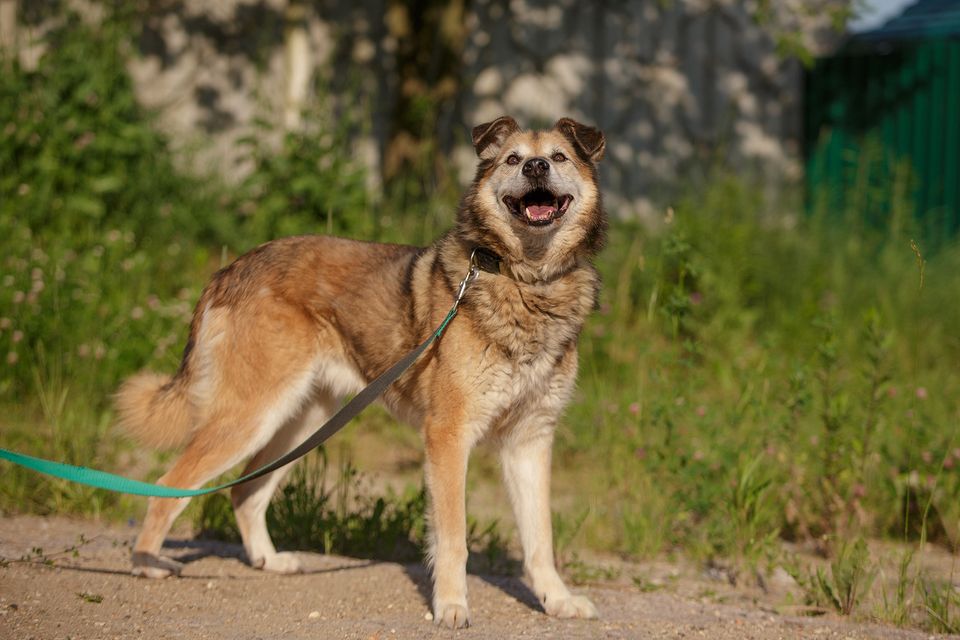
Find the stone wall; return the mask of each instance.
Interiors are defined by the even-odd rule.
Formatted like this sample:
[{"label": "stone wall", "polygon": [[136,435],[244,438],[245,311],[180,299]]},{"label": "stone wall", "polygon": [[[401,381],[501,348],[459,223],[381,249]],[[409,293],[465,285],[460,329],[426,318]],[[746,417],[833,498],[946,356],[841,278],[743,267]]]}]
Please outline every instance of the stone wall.
[{"label": "stone wall", "polygon": [[[548,125],[565,114],[601,126],[608,136],[608,155],[601,173],[612,213],[648,216],[686,181],[720,164],[761,174],[771,186],[798,178],[802,69],[796,58],[778,53],[785,46],[816,54],[829,50],[836,38],[830,18],[850,3],[846,0],[636,0],[416,0],[159,0],[149,3],[129,66],[142,102],[159,112],[161,126],[204,167],[216,166],[228,178],[243,174],[236,145],[258,117],[287,127],[312,126],[314,109],[302,122],[295,115],[321,97],[328,120],[347,118],[355,125],[355,153],[371,167],[375,182],[415,156],[423,138],[431,139],[462,181],[471,177],[475,158],[467,143],[470,126],[508,112],[527,125]],[[427,112],[411,124],[408,114],[425,95]]]}]

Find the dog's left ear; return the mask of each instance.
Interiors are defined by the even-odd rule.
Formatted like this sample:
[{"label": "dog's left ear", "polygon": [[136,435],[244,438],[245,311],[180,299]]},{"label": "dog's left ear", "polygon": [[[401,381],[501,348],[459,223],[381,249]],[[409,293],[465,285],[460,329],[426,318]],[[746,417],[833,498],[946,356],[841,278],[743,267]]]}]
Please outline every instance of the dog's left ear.
[{"label": "dog's left ear", "polygon": [[498,154],[505,140],[514,133],[520,130],[519,126],[513,118],[508,116],[502,116],[493,121],[476,126],[472,131],[472,141],[477,154],[481,159],[488,160],[495,158]]},{"label": "dog's left ear", "polygon": [[554,127],[568,138],[585,158],[595,163],[603,157],[605,149],[605,138],[603,133],[598,129],[578,122],[570,118],[565,117],[558,120]]}]

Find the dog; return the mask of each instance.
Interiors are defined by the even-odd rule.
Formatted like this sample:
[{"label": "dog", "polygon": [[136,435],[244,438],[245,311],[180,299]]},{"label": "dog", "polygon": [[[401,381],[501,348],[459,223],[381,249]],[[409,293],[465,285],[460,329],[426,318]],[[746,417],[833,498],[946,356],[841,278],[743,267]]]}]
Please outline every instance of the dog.
[{"label": "dog", "polygon": [[[591,261],[604,243],[607,225],[598,184],[597,163],[604,155],[605,139],[600,130],[563,117],[549,130],[523,131],[513,118],[505,116],[472,129],[472,142],[479,159],[475,178],[461,200],[454,228],[427,248],[362,242],[325,236],[290,237],[262,244],[215,274],[198,301],[180,367],[173,377],[143,371],[123,383],[115,398],[120,424],[143,442],[159,447],[186,446],[159,484],[196,489],[249,457],[245,474],[291,450],[336,411],[342,398],[359,390],[434,331],[451,308],[461,280],[479,251],[481,269],[465,292],[456,317],[427,352],[383,394],[382,401],[400,419],[420,427],[424,443],[430,526],[428,558],[434,581],[434,623],[451,628],[468,626],[465,479],[470,448],[484,438],[497,449],[522,543],[525,571],[547,615],[592,618],[598,613],[587,597],[572,595],[555,569],[549,503],[551,448],[557,420],[571,396],[576,376],[578,335],[597,302],[600,279]],[[266,529],[265,511],[286,468],[233,488],[231,496],[248,561],[254,567],[282,574],[299,571],[296,554],[277,552]],[[179,563],[159,556],[164,536],[189,499],[152,499],[133,551],[133,574],[157,579],[179,573]]]}]

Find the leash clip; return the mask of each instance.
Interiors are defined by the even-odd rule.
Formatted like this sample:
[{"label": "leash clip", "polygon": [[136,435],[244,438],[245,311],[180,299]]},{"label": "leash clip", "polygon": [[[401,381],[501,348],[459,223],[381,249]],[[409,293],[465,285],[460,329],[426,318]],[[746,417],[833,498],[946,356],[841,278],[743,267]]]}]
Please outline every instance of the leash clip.
[{"label": "leash clip", "polygon": [[459,304],[469,284],[479,276],[480,269],[476,257],[477,249],[474,249],[471,254],[469,261],[469,271],[460,283],[454,305],[454,309]]}]

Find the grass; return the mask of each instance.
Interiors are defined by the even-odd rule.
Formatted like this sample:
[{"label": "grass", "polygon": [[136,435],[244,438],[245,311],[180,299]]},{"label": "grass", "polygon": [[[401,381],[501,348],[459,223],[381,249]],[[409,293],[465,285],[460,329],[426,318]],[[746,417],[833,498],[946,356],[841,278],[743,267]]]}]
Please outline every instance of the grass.
[{"label": "grass", "polygon": [[[885,582],[868,580],[878,561],[841,544],[858,538],[901,541],[918,550],[926,541],[954,551],[960,541],[960,374],[960,304],[960,240],[930,234],[905,207],[902,184],[887,185],[889,199],[869,185],[871,202],[889,203],[885,215],[864,219],[853,204],[846,211],[805,210],[787,197],[769,202],[749,179],[718,171],[668,209],[657,229],[617,220],[598,264],[605,282],[599,307],[582,334],[579,389],[557,436],[555,473],[560,506],[553,520],[559,561],[584,581],[604,573],[581,563],[573,550],[584,546],[641,559],[678,551],[744,578],[783,561],[783,541],[830,558],[835,566],[808,583],[813,596],[841,610],[939,630],[957,629],[956,590],[904,559],[889,590]],[[52,36],[60,42],[34,72],[15,68],[0,79],[0,238],[0,444],[45,457],[148,477],[157,477],[166,459],[144,454],[111,432],[110,396],[122,378],[143,366],[171,372],[176,367],[192,307],[210,273],[233,256],[276,234],[329,231],[359,238],[424,243],[452,222],[456,194],[449,184],[436,185],[435,195],[382,213],[385,196],[366,192],[363,171],[350,162],[343,132],[319,106],[315,130],[285,139],[276,153],[248,140],[253,172],[243,184],[226,187],[212,177],[184,175],[134,99],[116,48],[122,24],[97,31],[70,22]],[[349,464],[333,465],[319,454],[295,471],[269,511],[280,545],[407,558],[422,544],[423,495],[418,485],[394,492],[375,490]],[[51,480],[5,465],[0,476],[0,511],[95,514],[121,519],[142,513],[142,501]],[[472,522],[472,546],[489,566],[504,566],[509,543],[499,524]],[[226,537],[234,526],[223,496],[214,496],[191,510],[202,527]],[[391,430],[381,412],[360,418],[370,428]],[[872,615],[859,603],[882,595],[884,604]]]}]

